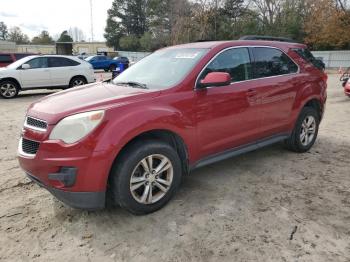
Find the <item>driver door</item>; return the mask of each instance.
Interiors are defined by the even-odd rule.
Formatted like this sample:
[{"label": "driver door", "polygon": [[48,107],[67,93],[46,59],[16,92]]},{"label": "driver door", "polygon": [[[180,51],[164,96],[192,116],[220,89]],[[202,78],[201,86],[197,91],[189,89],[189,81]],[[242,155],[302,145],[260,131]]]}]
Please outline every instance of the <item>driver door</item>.
[{"label": "driver door", "polygon": [[50,70],[48,66],[48,58],[46,57],[39,57],[31,60],[25,63],[30,65],[30,69],[19,69],[20,71],[21,86],[25,89],[26,88],[45,87],[49,87],[52,85],[51,78]]},{"label": "driver door", "polygon": [[231,84],[224,86],[201,88],[196,88],[197,126],[197,133],[200,156],[201,158],[215,154],[222,151],[255,142],[259,136],[259,129],[261,116],[259,108],[259,101],[257,92],[249,80],[253,78],[252,67],[248,48],[232,48],[221,53],[207,66],[199,77],[199,81],[205,77],[209,72],[225,72],[231,74]]}]

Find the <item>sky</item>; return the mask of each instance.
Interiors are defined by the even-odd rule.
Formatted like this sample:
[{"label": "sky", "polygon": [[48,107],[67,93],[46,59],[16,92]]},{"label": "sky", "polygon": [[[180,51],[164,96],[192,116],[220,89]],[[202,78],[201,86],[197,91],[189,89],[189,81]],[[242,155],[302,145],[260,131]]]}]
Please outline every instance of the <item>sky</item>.
[{"label": "sky", "polygon": [[[19,26],[23,32],[27,34],[31,38],[40,34],[41,31],[46,30],[53,36],[60,34],[62,31],[67,30],[71,27],[77,27],[83,30],[87,41],[90,41],[91,37],[90,6],[90,0],[5,0],[0,0],[0,21],[3,21],[8,27]],[[93,4],[93,16],[94,38],[95,41],[105,41],[103,35],[107,17],[107,11],[111,6],[113,0],[92,0]]]}]

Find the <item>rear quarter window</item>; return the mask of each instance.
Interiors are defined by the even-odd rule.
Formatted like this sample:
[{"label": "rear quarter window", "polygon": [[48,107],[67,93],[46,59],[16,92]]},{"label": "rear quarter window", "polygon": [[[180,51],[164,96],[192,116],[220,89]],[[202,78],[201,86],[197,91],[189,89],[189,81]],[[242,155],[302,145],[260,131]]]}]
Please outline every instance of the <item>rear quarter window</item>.
[{"label": "rear quarter window", "polygon": [[298,66],[284,53],[281,50],[273,48],[258,47],[253,49],[253,53],[255,62],[255,75],[254,73],[255,78],[260,78],[290,74],[297,73],[298,71]]},{"label": "rear quarter window", "polygon": [[13,62],[12,57],[8,54],[0,54],[0,63],[11,63]]},{"label": "rear quarter window", "polygon": [[311,52],[308,49],[304,48],[294,48],[296,49],[291,49],[295,52],[302,58],[307,62],[311,63],[312,65],[321,70],[324,70],[325,68],[325,66],[323,62],[315,58]]}]

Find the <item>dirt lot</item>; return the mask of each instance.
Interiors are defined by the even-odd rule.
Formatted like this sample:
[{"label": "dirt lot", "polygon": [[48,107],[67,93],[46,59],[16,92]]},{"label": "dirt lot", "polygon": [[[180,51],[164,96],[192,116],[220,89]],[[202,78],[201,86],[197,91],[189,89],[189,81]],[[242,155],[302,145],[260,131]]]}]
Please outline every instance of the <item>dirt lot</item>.
[{"label": "dirt lot", "polygon": [[182,187],[174,199],[163,209],[157,213],[141,217],[131,215],[120,209],[112,209],[96,212],[89,212],[70,209],[55,201],[48,192],[27,180],[18,166],[16,155],[17,142],[27,106],[47,92],[37,92],[24,93],[17,99],[9,101],[0,100],[0,259],[6,261],[216,261],[350,261],[350,99],[345,97],[336,76],[331,76],[326,116],[321,126],[319,138],[314,148],[308,154],[294,154],[277,145],[198,170],[184,180]]}]

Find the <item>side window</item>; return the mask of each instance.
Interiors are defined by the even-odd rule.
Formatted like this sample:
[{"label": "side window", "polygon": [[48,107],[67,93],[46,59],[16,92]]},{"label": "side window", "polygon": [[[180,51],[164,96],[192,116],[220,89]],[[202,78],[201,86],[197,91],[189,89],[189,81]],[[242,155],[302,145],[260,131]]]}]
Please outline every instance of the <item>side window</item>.
[{"label": "side window", "polygon": [[248,80],[252,78],[252,69],[250,59],[249,52],[247,48],[236,48],[225,51],[216,57],[207,67],[201,75],[200,80],[204,78],[208,73],[213,72],[225,72],[231,74],[231,81],[234,82]]},{"label": "side window", "polygon": [[255,60],[255,78],[260,78],[274,76],[296,73],[298,71],[298,67],[288,56],[278,49],[272,48],[256,47],[258,48],[253,48],[253,52]]},{"label": "side window", "polygon": [[45,57],[41,57],[39,58],[35,58],[27,62],[26,64],[29,64],[31,67],[31,69],[44,68],[48,68],[48,59]]},{"label": "side window", "polygon": [[11,63],[13,62],[11,57],[10,55],[2,54],[4,55],[0,55],[0,63]]},{"label": "side window", "polygon": [[63,67],[76,66],[80,64],[80,63],[77,62],[67,58],[59,57],[50,57],[49,60],[49,66],[52,67]]},{"label": "side window", "polygon": [[107,59],[106,58],[105,56],[99,56],[98,59],[99,61],[103,61]]}]

